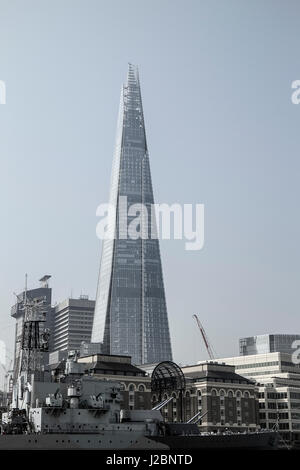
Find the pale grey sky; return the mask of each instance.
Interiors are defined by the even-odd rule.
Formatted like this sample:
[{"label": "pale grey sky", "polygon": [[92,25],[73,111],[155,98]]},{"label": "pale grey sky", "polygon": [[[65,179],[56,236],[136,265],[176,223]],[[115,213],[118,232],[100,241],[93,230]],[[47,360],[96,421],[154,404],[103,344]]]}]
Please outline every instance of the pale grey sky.
[{"label": "pale grey sky", "polygon": [[300,333],[299,320],[299,137],[300,107],[291,103],[291,82],[300,78],[299,55],[300,6],[298,1],[125,0],[0,0],[0,80],[6,80],[8,104],[0,106],[1,211],[0,336],[12,350],[14,323],[10,318],[10,307],[14,300],[13,292],[23,289],[25,271],[29,276],[29,287],[33,287],[44,273],[52,274],[53,297],[56,302],[70,295],[95,294],[100,256],[100,244],[96,236],[96,208],[100,202],[107,202],[121,83],[125,78],[128,61],[139,65],[154,192],[156,202],[205,203],[205,248],[200,252],[185,251],[182,241],[162,241],[161,249],[174,359],[182,364],[207,357],[191,314],[198,313],[217,352],[222,356],[238,354],[238,337],[269,332]]}]

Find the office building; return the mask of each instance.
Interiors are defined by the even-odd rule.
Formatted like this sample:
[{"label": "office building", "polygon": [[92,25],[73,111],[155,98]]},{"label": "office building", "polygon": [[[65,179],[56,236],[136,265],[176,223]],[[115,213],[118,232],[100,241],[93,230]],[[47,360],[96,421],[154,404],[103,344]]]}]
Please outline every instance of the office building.
[{"label": "office building", "polygon": [[300,335],[292,334],[264,334],[240,339],[239,341],[240,351],[240,355],[252,355],[259,354],[276,352],[280,352],[292,354],[296,346],[294,344],[295,341],[299,341],[300,346]]},{"label": "office building", "polygon": [[80,350],[81,344],[83,341],[87,343],[91,341],[91,337],[95,304],[94,300],[89,300],[87,296],[82,296],[78,299],[67,299],[54,306],[53,323],[53,351],[57,351]]},{"label": "office building", "polygon": [[[103,343],[103,354],[131,355],[134,364],[142,364],[172,359],[171,347],[166,302],[158,238],[150,238],[155,231],[154,221],[151,217],[151,209],[154,201],[139,79],[137,67],[129,65],[127,81],[122,90],[111,185],[110,202],[116,209],[115,215],[109,219],[107,231],[111,236],[103,241],[100,271],[96,299],[95,313],[92,337],[92,342]],[[139,204],[147,208],[147,215],[140,218],[139,229],[140,236],[133,238],[129,229],[135,218],[130,211]]]},{"label": "office building", "polygon": [[258,387],[259,415],[259,423],[262,428],[271,429],[278,426],[279,430],[285,441],[300,441],[300,365],[295,363],[291,354],[279,352],[269,353],[218,359],[218,362],[234,365],[237,373],[249,379],[256,381]]}]

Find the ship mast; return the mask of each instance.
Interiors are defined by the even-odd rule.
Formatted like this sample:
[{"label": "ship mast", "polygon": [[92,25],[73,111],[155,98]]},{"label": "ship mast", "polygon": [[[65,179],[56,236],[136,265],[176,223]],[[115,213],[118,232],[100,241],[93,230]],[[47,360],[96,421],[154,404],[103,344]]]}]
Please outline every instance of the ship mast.
[{"label": "ship mast", "polygon": [[21,357],[18,376],[25,375],[25,381],[28,381],[30,374],[42,371],[42,360],[43,352],[46,352],[48,349],[49,331],[43,327],[46,320],[47,306],[45,297],[36,298],[32,299],[28,293],[27,288],[27,273],[25,276],[25,284],[23,308],[24,310],[24,320],[21,344]]}]

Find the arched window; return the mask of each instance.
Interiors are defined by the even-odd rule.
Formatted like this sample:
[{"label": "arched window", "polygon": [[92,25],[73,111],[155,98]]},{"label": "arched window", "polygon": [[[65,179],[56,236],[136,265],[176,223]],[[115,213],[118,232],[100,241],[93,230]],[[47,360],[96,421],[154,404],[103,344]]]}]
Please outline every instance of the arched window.
[{"label": "arched window", "polygon": [[212,397],[213,396],[217,396],[217,392],[214,388],[211,392]]},{"label": "arched window", "polygon": [[130,393],[131,392],[134,392],[135,390],[135,385],[134,384],[130,384],[128,389]]},{"label": "arched window", "polygon": [[190,391],[186,391],[185,398],[185,406],[186,416],[186,420],[189,420],[191,417],[191,395]]},{"label": "arched window", "polygon": [[225,392],[222,388],[220,391],[220,396],[223,397],[225,396]]},{"label": "arched window", "polygon": [[138,387],[138,391],[141,392],[145,392],[145,388],[144,384],[140,384]]},{"label": "arched window", "polygon": [[201,390],[198,390],[198,396],[201,397]]},{"label": "arched window", "polygon": [[[172,396],[173,399],[171,401],[173,412],[174,414],[174,411],[177,407],[177,397],[175,392],[173,392],[171,396]],[[174,419],[174,416],[173,417]]]},{"label": "arched window", "polygon": [[244,393],[244,397],[247,398],[251,397],[250,396],[248,391],[245,391]]},{"label": "arched window", "polygon": [[124,391],[125,389],[126,388],[124,383],[120,383],[120,391]]},{"label": "arched window", "polygon": [[228,391],[228,396],[229,398],[233,398],[233,393],[230,389],[230,391]]},{"label": "arched window", "polygon": [[238,390],[236,393],[236,397],[239,398],[241,397],[241,391]]}]

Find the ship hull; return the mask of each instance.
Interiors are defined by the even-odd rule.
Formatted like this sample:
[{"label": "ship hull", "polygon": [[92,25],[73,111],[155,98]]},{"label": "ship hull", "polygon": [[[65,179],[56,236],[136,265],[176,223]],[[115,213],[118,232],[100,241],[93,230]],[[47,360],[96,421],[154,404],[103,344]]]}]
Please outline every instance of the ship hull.
[{"label": "ship hull", "polygon": [[258,433],[248,434],[214,435],[180,436],[153,436],[149,437],[133,432],[128,436],[122,433],[114,434],[109,433],[97,434],[40,434],[0,435],[0,450],[72,450],[76,449],[87,450],[156,450],[201,449],[205,450],[214,449],[224,450],[231,449],[251,449],[255,450],[274,449],[277,447],[277,437],[276,433]]},{"label": "ship hull", "polygon": [[166,436],[154,438],[158,442],[163,442],[170,450],[181,449],[201,449],[206,450],[212,449],[227,450],[236,449],[243,450],[241,449],[250,450],[270,450],[278,448],[278,436],[276,432],[265,432],[263,433],[235,434],[222,434],[191,436]]},{"label": "ship hull", "polygon": [[155,450],[159,449],[164,450],[169,450],[166,444],[151,440],[144,436],[136,433],[130,433],[130,436],[120,433],[117,435],[107,433],[99,435],[100,434],[42,434],[32,435],[28,434],[12,435],[0,435],[0,450],[66,450],[70,449],[99,450],[111,450],[115,449],[122,450],[127,450],[134,449],[138,450],[151,449]]}]

